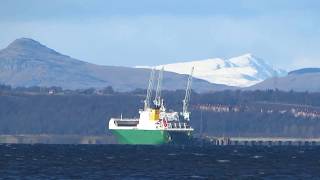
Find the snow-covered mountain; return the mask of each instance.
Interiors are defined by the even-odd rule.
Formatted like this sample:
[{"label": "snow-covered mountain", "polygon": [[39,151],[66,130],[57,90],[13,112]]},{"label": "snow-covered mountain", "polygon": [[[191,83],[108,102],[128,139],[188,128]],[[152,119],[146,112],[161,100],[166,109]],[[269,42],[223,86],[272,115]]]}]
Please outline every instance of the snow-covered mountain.
[{"label": "snow-covered mountain", "polygon": [[[228,59],[214,58],[210,59],[187,62],[168,64],[156,66],[156,70],[164,67],[165,71],[175,72],[181,74],[189,74],[192,67],[195,67],[194,73],[194,77],[201,79],[206,80],[212,83],[220,84],[224,84],[229,86],[246,87],[251,86],[260,82],[266,79],[277,76],[284,76],[288,73],[283,70],[275,68],[271,65],[266,62],[262,59],[256,57],[249,53],[240,56]],[[151,68],[153,67],[147,66],[137,66],[137,68]]]}]

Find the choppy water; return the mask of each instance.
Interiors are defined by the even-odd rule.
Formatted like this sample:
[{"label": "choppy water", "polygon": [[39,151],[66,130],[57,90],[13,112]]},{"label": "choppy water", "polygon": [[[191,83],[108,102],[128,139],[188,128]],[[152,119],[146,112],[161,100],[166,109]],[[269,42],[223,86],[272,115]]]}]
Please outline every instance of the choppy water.
[{"label": "choppy water", "polygon": [[183,179],[288,179],[320,179],[320,147],[242,147],[238,146],[220,147],[215,146],[207,147],[160,146],[138,146],[116,145],[0,145],[0,178],[5,179],[9,178],[16,179],[166,179],[164,178],[172,179],[176,178]]}]

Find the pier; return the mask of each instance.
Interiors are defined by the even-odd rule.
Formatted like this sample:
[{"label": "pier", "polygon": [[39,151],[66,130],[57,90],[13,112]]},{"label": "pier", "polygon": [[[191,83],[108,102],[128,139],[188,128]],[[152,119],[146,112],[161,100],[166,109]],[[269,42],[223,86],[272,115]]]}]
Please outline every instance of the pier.
[{"label": "pier", "polygon": [[280,137],[207,137],[205,138],[211,142],[209,143],[211,143],[218,146],[237,145],[250,146],[319,146],[320,144],[320,138],[300,138]]}]

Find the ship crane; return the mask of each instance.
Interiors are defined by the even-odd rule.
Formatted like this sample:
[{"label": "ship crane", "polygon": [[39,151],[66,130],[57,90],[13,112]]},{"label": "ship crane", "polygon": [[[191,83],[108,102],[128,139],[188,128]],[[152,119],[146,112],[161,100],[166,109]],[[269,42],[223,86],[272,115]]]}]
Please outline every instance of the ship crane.
[{"label": "ship crane", "polygon": [[[168,113],[165,108],[163,99],[161,97],[162,78],[163,74],[163,67],[161,71],[153,69],[151,69],[146,96],[144,102],[144,110],[139,110],[139,118],[123,118],[121,113],[121,118],[111,118],[108,123],[109,129],[113,132],[117,139],[118,143],[123,144],[133,144],[156,145],[168,143],[178,144],[182,144],[191,143],[189,142],[192,138],[192,132],[195,130],[189,125],[189,118],[188,105],[190,97],[191,80],[192,76],[192,72],[188,79],[186,94],[184,101],[184,107],[183,107],[185,119],[188,119],[183,122],[179,122],[180,115],[182,120],[183,112],[177,112],[170,110]],[[160,72],[157,75],[158,81],[156,86],[155,72]],[[155,90],[156,96],[154,100],[152,95],[154,90]]]},{"label": "ship crane", "polygon": [[149,79],[147,92],[146,99],[144,101],[144,110],[148,110],[146,109],[150,108],[150,99],[152,95],[154,80],[154,71],[156,70],[152,69],[150,74],[150,78]]},{"label": "ship crane", "polygon": [[183,108],[182,115],[186,121],[190,121],[190,111],[189,113],[188,108],[190,100],[191,91],[192,79],[194,68],[193,66],[191,70],[191,71],[188,77],[188,80],[186,89],[185,93],[185,97],[183,101]]},{"label": "ship crane", "polygon": [[162,82],[164,67],[162,67],[162,68],[159,72],[158,76],[158,80],[157,84],[156,93],[154,101],[153,101],[156,107],[160,107],[162,102],[161,101],[161,94]]}]

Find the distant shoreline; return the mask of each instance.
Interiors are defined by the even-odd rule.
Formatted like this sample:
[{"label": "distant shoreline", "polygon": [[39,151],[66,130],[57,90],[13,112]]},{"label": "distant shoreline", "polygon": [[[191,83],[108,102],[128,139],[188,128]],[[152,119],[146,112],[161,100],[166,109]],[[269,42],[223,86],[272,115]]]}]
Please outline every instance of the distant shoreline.
[{"label": "distant shoreline", "polygon": [[[115,137],[111,135],[105,134],[107,135],[68,135],[46,134],[23,134],[11,135],[5,134],[7,135],[0,135],[0,144],[118,144]],[[251,137],[247,136],[243,137],[228,137],[206,136],[200,136],[199,134],[195,134],[195,138],[199,140],[203,139],[205,141],[210,144],[215,145],[250,145],[311,145],[320,145],[320,137],[312,137],[308,138],[298,137]]]},{"label": "distant shoreline", "polygon": [[117,144],[116,141],[115,137],[110,135],[86,135],[88,136],[82,135],[55,135],[49,134],[33,135],[19,134],[17,135],[0,135],[0,144]]}]

